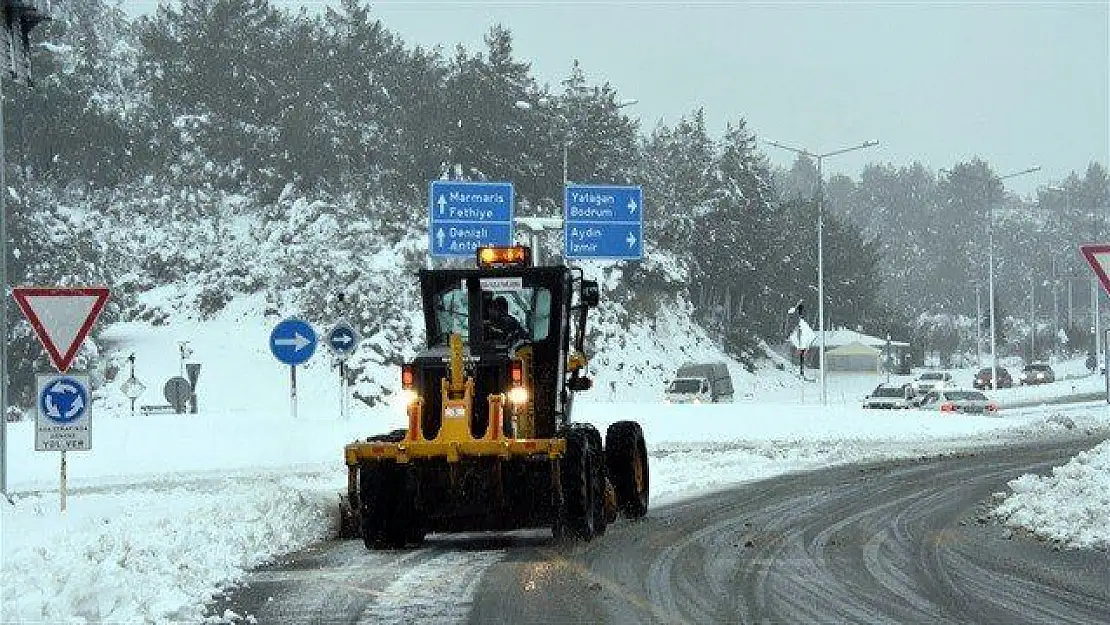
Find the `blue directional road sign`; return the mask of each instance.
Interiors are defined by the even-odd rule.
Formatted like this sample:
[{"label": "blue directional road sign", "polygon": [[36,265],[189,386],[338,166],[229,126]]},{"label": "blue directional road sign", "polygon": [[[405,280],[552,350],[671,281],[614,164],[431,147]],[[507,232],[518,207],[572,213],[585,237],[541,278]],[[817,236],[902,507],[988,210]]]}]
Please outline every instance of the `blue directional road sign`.
[{"label": "blue directional road sign", "polygon": [[635,186],[569,185],[565,187],[564,208],[564,227],[565,257],[581,259],[642,259],[643,253],[642,187]]},{"label": "blue directional road sign", "polygon": [[272,331],[270,337],[270,349],[274,356],[282,363],[293,366],[306,362],[314,353],[317,342],[317,334],[311,325],[302,320],[294,318],[282,320]]},{"label": "blue directional road sign", "polygon": [[511,245],[513,238],[513,216],[514,194],[511,182],[468,182],[437,180],[431,182],[429,191],[430,239],[429,247],[433,256],[458,257],[474,257],[478,247],[484,245]]},{"label": "blue directional road sign", "polygon": [[327,333],[325,339],[330,349],[338,356],[344,357],[350,355],[357,347],[360,337],[356,329],[347,320],[341,320],[334,325]]}]

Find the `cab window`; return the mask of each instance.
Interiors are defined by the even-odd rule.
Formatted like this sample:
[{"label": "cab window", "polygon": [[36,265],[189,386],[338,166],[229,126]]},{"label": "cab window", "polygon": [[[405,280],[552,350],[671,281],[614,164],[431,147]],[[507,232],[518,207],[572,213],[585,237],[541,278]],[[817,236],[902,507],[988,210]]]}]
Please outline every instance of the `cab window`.
[{"label": "cab window", "polygon": [[514,318],[521,326],[527,330],[532,341],[542,341],[548,337],[550,330],[551,304],[552,300],[550,291],[545,288],[524,287],[505,290],[482,290],[482,299],[486,304],[485,310],[489,311],[489,303],[499,297],[505,298],[508,308],[508,314]]},{"label": "cab window", "polygon": [[469,315],[467,293],[461,282],[457,286],[440,292],[435,297],[434,305],[438,335],[431,341],[431,345],[446,345],[449,337],[452,333],[460,334],[464,342],[468,342],[469,336]]}]

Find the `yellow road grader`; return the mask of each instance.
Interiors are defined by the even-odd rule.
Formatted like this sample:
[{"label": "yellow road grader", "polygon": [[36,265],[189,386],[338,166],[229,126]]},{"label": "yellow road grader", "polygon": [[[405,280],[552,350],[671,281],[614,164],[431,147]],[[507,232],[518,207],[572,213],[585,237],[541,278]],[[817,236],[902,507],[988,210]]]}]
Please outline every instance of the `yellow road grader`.
[{"label": "yellow road grader", "polygon": [[400,369],[409,427],[347,444],[344,450],[349,479],[344,512],[347,532],[360,534],[368,549],[398,547],[422,541],[429,532],[502,531],[529,528],[550,528],[556,538],[593,539],[621,514],[632,519],[647,514],[649,479],[647,453],[641,427],[635,421],[618,421],[607,428],[604,439],[593,425],[571,421],[575,394],[590,389],[584,345],[588,313],[599,304],[598,282],[584,279],[581,270],[562,266],[533,266],[529,247],[479,247],[476,268],[421,270],[419,274],[427,339],[426,349]]}]

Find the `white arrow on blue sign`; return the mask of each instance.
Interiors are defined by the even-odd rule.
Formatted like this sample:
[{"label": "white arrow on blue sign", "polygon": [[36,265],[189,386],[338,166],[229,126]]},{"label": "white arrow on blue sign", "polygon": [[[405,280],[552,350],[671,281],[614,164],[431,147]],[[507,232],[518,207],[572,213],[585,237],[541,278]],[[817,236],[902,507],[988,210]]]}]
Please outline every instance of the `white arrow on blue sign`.
[{"label": "white arrow on blue sign", "polygon": [[586,185],[569,185],[565,187],[564,204],[564,250],[566,258],[591,259],[641,259],[643,255],[643,209],[642,188],[638,186]]},{"label": "white arrow on blue sign", "polygon": [[39,409],[46,418],[56,423],[65,424],[78,420],[83,416],[88,404],[88,392],[84,385],[77,379],[73,377],[59,377],[43,388],[39,398]]},{"label": "white arrow on blue sign", "polygon": [[304,363],[311,358],[314,353],[317,342],[317,334],[311,325],[301,319],[289,318],[279,323],[272,331],[270,337],[270,350],[281,363],[293,366]]},{"label": "white arrow on blue sign", "polygon": [[347,356],[354,352],[357,347],[360,340],[359,332],[346,320],[340,320],[327,333],[325,339],[329,347],[336,355],[343,356]]},{"label": "white arrow on blue sign", "polygon": [[478,247],[485,245],[512,245],[513,235],[514,190],[511,182],[474,182],[435,180],[430,183],[429,196],[429,248],[433,256],[454,257],[473,257]]}]

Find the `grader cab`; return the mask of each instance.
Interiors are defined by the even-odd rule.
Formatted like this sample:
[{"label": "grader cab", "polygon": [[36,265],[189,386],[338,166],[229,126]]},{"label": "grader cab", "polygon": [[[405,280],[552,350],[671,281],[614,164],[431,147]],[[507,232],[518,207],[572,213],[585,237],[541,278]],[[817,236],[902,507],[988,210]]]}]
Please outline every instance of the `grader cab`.
[{"label": "grader cab", "polygon": [[426,349],[400,370],[408,420],[408,428],[354,442],[344,447],[349,480],[345,512],[351,529],[360,534],[368,548],[395,547],[422,540],[428,532],[494,531],[548,527],[556,537],[573,536],[590,541],[620,514],[634,518],[647,514],[648,470],[646,447],[639,424],[622,420],[608,427],[604,442],[596,427],[570,419],[575,395],[590,388],[584,345],[588,312],[598,305],[598,283],[583,278],[581,271],[562,266],[534,267],[528,247],[478,248],[476,268],[419,271],[427,339]]}]

